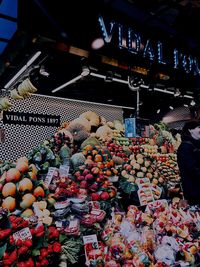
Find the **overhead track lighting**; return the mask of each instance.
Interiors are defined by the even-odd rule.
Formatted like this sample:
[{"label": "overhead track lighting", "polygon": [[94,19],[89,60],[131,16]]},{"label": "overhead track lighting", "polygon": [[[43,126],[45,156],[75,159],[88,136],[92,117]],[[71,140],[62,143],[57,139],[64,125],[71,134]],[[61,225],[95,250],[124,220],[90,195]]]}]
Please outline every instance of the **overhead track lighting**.
[{"label": "overhead track lighting", "polygon": [[41,55],[41,51],[37,51],[27,62],[20,70],[16,73],[4,87],[6,89],[10,87],[17,79],[17,78],[25,72],[29,66],[31,66],[36,59]]}]

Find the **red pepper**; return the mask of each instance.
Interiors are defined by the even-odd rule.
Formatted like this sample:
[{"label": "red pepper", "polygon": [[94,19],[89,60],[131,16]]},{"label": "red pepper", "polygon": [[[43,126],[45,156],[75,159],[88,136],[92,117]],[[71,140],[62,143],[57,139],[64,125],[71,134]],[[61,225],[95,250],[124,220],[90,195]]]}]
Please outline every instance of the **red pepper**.
[{"label": "red pepper", "polygon": [[27,265],[27,266],[32,267],[36,266],[34,264],[34,262],[32,258],[29,258],[27,262],[26,261]]},{"label": "red pepper", "polygon": [[40,253],[40,254],[43,258],[48,256],[48,249],[45,248],[41,248]]},{"label": "red pepper", "polygon": [[9,258],[11,258],[9,259],[13,261],[12,262],[16,261],[17,259],[17,250],[16,249],[11,253]]},{"label": "red pepper", "polygon": [[26,253],[28,251],[28,247],[24,246],[20,247],[18,250],[18,254],[19,256]]},{"label": "red pepper", "polygon": [[7,260],[3,260],[3,266],[7,265],[10,266],[14,263],[13,262],[11,259],[5,259]]},{"label": "red pepper", "polygon": [[59,253],[61,250],[61,244],[58,242],[54,242],[53,245],[53,252]]},{"label": "red pepper", "polygon": [[16,246],[19,247],[23,245],[24,241],[20,239],[19,238],[16,242]]},{"label": "red pepper", "polygon": [[11,229],[3,229],[5,230],[0,230],[0,240],[4,239],[5,238],[9,235],[10,235],[11,231]]},{"label": "red pepper", "polygon": [[49,254],[53,252],[53,248],[52,244],[49,244],[48,247],[48,252]]},{"label": "red pepper", "polygon": [[15,244],[15,241],[13,235],[10,235],[9,240],[10,244],[13,245]]},{"label": "red pepper", "polygon": [[31,228],[33,229],[30,229],[31,234],[32,236],[35,235],[35,229]]},{"label": "red pepper", "polygon": [[40,237],[44,235],[45,231],[45,229],[43,225],[41,225],[35,229],[35,235],[38,237]]},{"label": "red pepper", "polygon": [[27,246],[28,248],[32,246],[33,244],[32,240],[30,239],[28,239],[23,242],[24,246]]},{"label": "red pepper", "polygon": [[36,262],[36,267],[40,267],[41,266],[40,262]]},{"label": "red pepper", "polygon": [[43,259],[41,262],[41,266],[48,266],[49,262],[47,259]]}]

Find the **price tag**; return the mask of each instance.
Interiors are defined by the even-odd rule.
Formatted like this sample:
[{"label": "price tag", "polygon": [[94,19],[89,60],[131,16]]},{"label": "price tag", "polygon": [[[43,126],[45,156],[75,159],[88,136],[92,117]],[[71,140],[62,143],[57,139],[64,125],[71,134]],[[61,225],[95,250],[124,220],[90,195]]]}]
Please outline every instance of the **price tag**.
[{"label": "price tag", "polygon": [[61,178],[66,177],[68,177],[69,171],[69,167],[70,169],[69,165],[60,165],[59,172]]},{"label": "price tag", "polygon": [[89,266],[90,264],[88,256],[89,256],[90,251],[92,251],[94,249],[99,249],[97,237],[97,235],[93,234],[95,235],[91,235],[83,236],[84,247],[86,260],[86,265]]},{"label": "price tag", "polygon": [[23,229],[22,229],[19,231],[13,234],[13,237],[15,241],[20,240],[18,239],[23,240],[32,239],[32,235],[29,228],[27,227]]},{"label": "price tag", "polygon": [[54,173],[57,168],[53,167],[49,167],[48,172],[44,181],[45,186],[48,187],[49,187],[50,184],[53,177]]}]

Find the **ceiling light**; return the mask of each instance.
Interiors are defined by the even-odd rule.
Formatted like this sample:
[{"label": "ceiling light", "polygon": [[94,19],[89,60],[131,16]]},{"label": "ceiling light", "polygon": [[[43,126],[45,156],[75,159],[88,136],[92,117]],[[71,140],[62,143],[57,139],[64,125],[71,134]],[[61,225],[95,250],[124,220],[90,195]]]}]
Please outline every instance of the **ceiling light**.
[{"label": "ceiling light", "polygon": [[187,107],[188,107],[188,104],[185,104],[182,106]]},{"label": "ceiling light", "polygon": [[91,47],[96,50],[99,49],[103,47],[105,43],[103,39],[104,38],[97,38],[92,42]]},{"label": "ceiling light", "polygon": [[15,82],[18,77],[26,71],[29,66],[31,66],[34,61],[41,55],[41,51],[39,51],[35,53],[27,62],[12,78],[11,79],[11,80],[3,87],[7,89],[8,88]]},{"label": "ceiling light", "polygon": [[82,66],[82,70],[81,75],[82,76],[84,77],[89,75],[90,74],[90,70],[89,67],[85,66]]},{"label": "ceiling light", "polygon": [[174,108],[173,106],[169,106],[169,107],[172,111]]},{"label": "ceiling light", "polygon": [[177,87],[174,93],[175,98],[176,97],[180,96],[181,93],[179,89]]},{"label": "ceiling light", "polygon": [[39,69],[39,73],[43,76],[48,77],[50,75],[48,71],[46,70],[44,66],[41,66],[40,71]]},{"label": "ceiling light", "polygon": [[160,113],[160,109],[158,109],[157,112],[158,115]]}]

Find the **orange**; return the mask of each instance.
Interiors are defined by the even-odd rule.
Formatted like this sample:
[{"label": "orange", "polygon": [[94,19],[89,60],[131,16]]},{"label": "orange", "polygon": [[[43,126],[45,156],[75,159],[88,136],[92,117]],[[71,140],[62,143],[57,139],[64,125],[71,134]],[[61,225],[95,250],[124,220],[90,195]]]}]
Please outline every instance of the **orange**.
[{"label": "orange", "polygon": [[33,194],[35,197],[44,197],[45,195],[44,189],[40,186],[39,186],[35,188]]},{"label": "orange", "polygon": [[38,171],[38,170],[34,164],[30,164],[29,166],[29,170],[37,175]]},{"label": "orange", "polygon": [[25,194],[22,198],[22,202],[20,203],[20,207],[23,209],[29,208],[36,200],[35,196],[34,196],[30,193]]},{"label": "orange", "polygon": [[16,206],[16,202],[15,198],[14,198],[10,196],[9,196],[3,200],[2,207],[9,210],[9,211],[13,211],[14,210]]},{"label": "orange", "polygon": [[37,180],[37,174],[35,172],[31,171],[32,172],[28,172],[28,176],[33,180]]},{"label": "orange", "polygon": [[8,182],[10,183],[6,183],[3,187],[2,192],[3,197],[14,196],[16,193],[16,185],[12,182]]},{"label": "orange", "polygon": [[6,174],[6,181],[9,182],[13,181],[16,182],[20,180],[21,175],[20,171],[16,168],[12,168],[8,170]]},{"label": "orange", "polygon": [[102,156],[100,154],[96,154],[94,160],[96,162],[102,162]]},{"label": "orange", "polygon": [[25,192],[23,191],[27,190],[31,191],[33,187],[32,181],[28,178],[23,178],[19,183],[19,191]]}]

